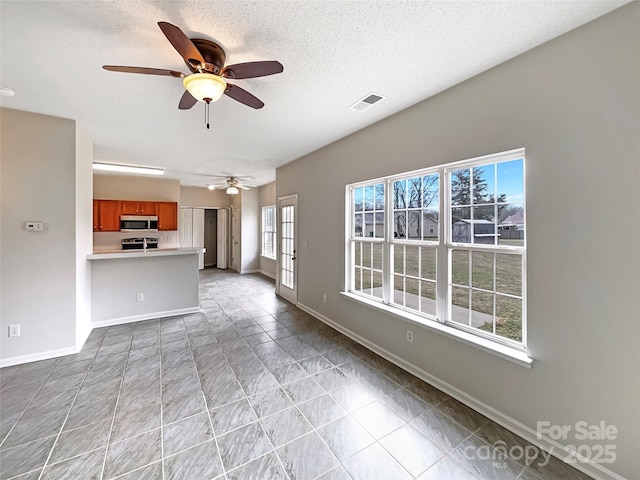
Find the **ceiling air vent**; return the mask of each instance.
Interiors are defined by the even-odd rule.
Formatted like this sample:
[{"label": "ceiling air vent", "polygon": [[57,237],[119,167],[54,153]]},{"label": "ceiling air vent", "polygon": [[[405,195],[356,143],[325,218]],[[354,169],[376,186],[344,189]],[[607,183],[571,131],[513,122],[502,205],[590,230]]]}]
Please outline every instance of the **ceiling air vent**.
[{"label": "ceiling air vent", "polygon": [[349,109],[354,111],[361,112],[387,97],[382,95],[374,93],[370,93],[362,99],[350,106]]}]

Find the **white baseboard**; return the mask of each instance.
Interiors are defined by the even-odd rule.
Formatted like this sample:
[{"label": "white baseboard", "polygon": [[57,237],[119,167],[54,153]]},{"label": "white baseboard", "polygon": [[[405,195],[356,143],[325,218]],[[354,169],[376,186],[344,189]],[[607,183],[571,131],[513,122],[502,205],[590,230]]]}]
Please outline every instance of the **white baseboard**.
[{"label": "white baseboard", "polygon": [[97,321],[92,323],[93,328],[118,325],[152,319],[195,313],[200,311],[200,307],[190,307],[187,308],[143,314],[132,316],[115,318],[111,319]]},{"label": "white baseboard", "polygon": [[77,347],[70,347],[61,349],[52,350],[25,355],[6,358],[0,360],[0,367],[2,368],[27,363],[55,358],[78,353],[81,349]]},{"label": "white baseboard", "polygon": [[270,278],[275,280],[275,275],[270,273],[263,270],[258,270],[258,274],[259,273]]},{"label": "white baseboard", "polygon": [[440,390],[499,424],[505,428],[561,460],[563,455],[581,460],[572,464],[575,468],[597,480],[626,480],[625,478],[599,464],[592,462],[554,440],[545,436],[539,437],[536,431],[526,425],[488,405],[430,373],[359,335],[311,308],[297,302],[298,307],[343,334],[389,361]]}]

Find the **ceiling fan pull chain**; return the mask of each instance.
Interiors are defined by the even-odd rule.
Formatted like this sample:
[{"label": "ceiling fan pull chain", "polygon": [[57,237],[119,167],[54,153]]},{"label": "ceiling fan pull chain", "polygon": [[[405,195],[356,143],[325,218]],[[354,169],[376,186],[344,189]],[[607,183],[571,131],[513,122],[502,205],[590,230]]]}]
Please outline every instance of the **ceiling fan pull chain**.
[{"label": "ceiling fan pull chain", "polygon": [[210,127],[210,122],[209,124],[210,114],[209,110],[210,104],[210,102],[205,99],[206,103],[205,104],[205,122],[208,130]]}]

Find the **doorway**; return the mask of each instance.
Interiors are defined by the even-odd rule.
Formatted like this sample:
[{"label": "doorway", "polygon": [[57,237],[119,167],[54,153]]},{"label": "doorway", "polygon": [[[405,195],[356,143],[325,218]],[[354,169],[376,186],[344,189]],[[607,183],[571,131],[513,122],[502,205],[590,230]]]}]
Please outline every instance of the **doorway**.
[{"label": "doorway", "polygon": [[228,211],[223,208],[180,207],[179,236],[179,247],[196,247],[205,249],[205,253],[199,254],[199,268],[212,267],[223,269],[227,268],[227,256],[229,251],[227,247],[229,236]]},{"label": "doorway", "polygon": [[280,248],[278,276],[278,294],[293,304],[297,304],[297,260],[296,256],[297,248],[297,212],[298,194],[278,198],[278,210],[280,241]]}]

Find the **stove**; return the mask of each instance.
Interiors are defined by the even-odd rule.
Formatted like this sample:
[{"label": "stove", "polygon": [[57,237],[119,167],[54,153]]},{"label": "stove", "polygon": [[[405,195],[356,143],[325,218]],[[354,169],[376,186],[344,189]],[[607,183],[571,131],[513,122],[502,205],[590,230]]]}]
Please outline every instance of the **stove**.
[{"label": "stove", "polygon": [[158,239],[151,237],[137,237],[135,238],[126,238],[121,241],[122,246],[122,250],[137,250],[150,249],[154,249],[158,248]]}]

